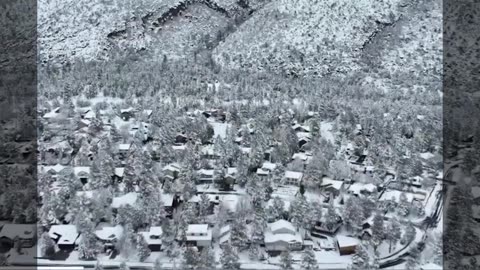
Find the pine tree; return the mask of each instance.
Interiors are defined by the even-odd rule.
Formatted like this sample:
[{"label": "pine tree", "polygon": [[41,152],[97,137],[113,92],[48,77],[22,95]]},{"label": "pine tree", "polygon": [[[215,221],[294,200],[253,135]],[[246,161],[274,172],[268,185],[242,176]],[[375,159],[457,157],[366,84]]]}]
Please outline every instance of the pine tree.
[{"label": "pine tree", "polygon": [[284,270],[293,270],[293,259],[291,254],[289,250],[285,250],[287,251],[283,251],[281,254],[280,263],[281,261],[281,269]]},{"label": "pine tree", "polygon": [[151,254],[151,250],[150,250],[146,241],[143,235],[141,234],[139,234],[137,240],[137,255],[140,261],[141,262],[145,261],[150,255]]},{"label": "pine tree", "polygon": [[318,264],[316,260],[314,252],[310,249],[305,249],[303,253],[301,267],[302,265],[302,269],[307,270],[318,270]]},{"label": "pine tree", "polygon": [[305,217],[307,214],[308,208],[308,204],[304,196],[297,196],[293,202],[291,203],[289,211],[291,222],[297,227],[306,228],[307,224],[309,223],[307,219]]},{"label": "pine tree", "polygon": [[182,265],[184,266],[184,269],[195,269],[196,265],[197,267],[199,263],[199,253],[196,247],[187,247],[184,251],[183,257],[183,261]]},{"label": "pine tree", "polygon": [[415,239],[416,235],[416,230],[412,223],[410,221],[409,224],[408,224],[404,234],[403,235],[401,242],[402,244],[406,244],[409,243]]},{"label": "pine tree", "polygon": [[157,258],[154,263],[152,270],[164,270],[162,266],[161,265],[160,259],[158,258]]},{"label": "pine tree", "polygon": [[248,243],[247,242],[248,240],[247,229],[245,225],[244,220],[242,219],[237,218],[232,225],[231,232],[231,244],[239,250],[243,250],[247,247]]},{"label": "pine tree", "polygon": [[199,215],[203,221],[205,221],[205,217],[209,214],[210,205],[210,201],[208,196],[204,193],[203,192],[200,196],[201,202],[200,200],[199,211]]},{"label": "pine tree", "polygon": [[356,248],[355,253],[352,258],[352,265],[350,269],[353,270],[363,270],[368,269],[369,259],[369,255],[367,251],[366,250],[365,246],[359,244]]},{"label": "pine tree", "polygon": [[354,196],[347,198],[347,200],[345,206],[344,218],[345,222],[349,227],[355,231],[359,231],[361,224],[364,219],[363,212],[363,208],[362,210],[361,205],[358,198]]},{"label": "pine tree", "polygon": [[101,262],[97,260],[95,267],[95,269],[93,270],[103,270],[104,269],[101,263],[99,263]]},{"label": "pine tree", "polygon": [[96,255],[98,251],[98,247],[95,236],[92,231],[86,231],[82,233],[82,237],[80,242],[78,251],[79,253],[79,259],[84,260],[90,260],[95,259]]},{"label": "pine tree", "polygon": [[277,196],[273,198],[273,203],[268,209],[268,214],[269,220],[271,220],[275,221],[283,218],[284,208],[284,204],[283,200],[279,197],[278,198]]},{"label": "pine tree", "polygon": [[130,270],[130,267],[125,263],[127,262],[122,262],[119,267],[119,270]]},{"label": "pine tree", "polygon": [[199,258],[198,270],[206,270],[215,269],[216,267],[215,258],[214,254],[213,249],[209,247],[204,247],[200,253]]},{"label": "pine tree", "polygon": [[375,249],[380,245],[385,237],[385,235],[384,220],[382,214],[376,213],[373,220],[372,231],[372,243]]},{"label": "pine tree", "polygon": [[55,253],[55,244],[53,240],[50,237],[48,233],[49,232],[44,232],[41,237],[41,244],[42,242],[41,251],[41,256],[44,257],[49,257],[54,255]]},{"label": "pine tree", "polygon": [[227,270],[239,270],[240,268],[239,258],[236,252],[232,246],[228,243],[226,245],[222,246],[222,255],[220,259],[220,262],[222,266],[222,269]]},{"label": "pine tree", "polygon": [[390,243],[389,244],[389,252],[391,252],[392,245],[396,245],[396,243],[400,240],[401,236],[401,230],[400,225],[397,219],[396,218],[392,218],[390,222],[387,229],[388,233],[386,235]]}]

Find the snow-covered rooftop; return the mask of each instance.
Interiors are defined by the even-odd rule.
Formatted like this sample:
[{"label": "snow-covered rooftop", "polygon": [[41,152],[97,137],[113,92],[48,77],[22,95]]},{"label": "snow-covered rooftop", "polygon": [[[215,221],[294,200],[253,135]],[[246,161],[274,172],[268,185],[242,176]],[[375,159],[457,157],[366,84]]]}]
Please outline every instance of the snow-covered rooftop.
[{"label": "snow-covered rooftop", "polygon": [[119,239],[123,234],[124,229],[121,225],[118,225],[114,226],[105,226],[95,231],[95,235],[100,239],[105,241],[109,241],[117,239]]},{"label": "snow-covered rooftop", "polygon": [[377,188],[377,186],[371,183],[367,184],[366,184],[358,182],[351,184],[350,187],[347,189],[353,194],[358,194],[363,191],[372,192],[374,192]]},{"label": "snow-covered rooftop", "polygon": [[124,167],[118,167],[114,169],[114,174],[119,177],[123,177],[125,169]]},{"label": "snow-covered rooftop", "polygon": [[268,225],[272,233],[275,234],[287,231],[291,232],[293,235],[296,231],[296,230],[292,223],[289,222],[285,220],[281,219]]},{"label": "snow-covered rooftop", "polygon": [[149,228],[151,229],[148,231],[140,232],[140,233],[144,238],[146,241],[148,245],[158,245],[162,244],[162,241],[161,236],[163,235],[163,231],[161,226],[154,226]]},{"label": "snow-covered rooftop", "polygon": [[344,184],[344,182],[339,180],[335,180],[325,177],[322,181],[321,187],[332,187],[337,190],[340,190]]},{"label": "snow-covered rooftop", "polygon": [[292,179],[301,180],[303,176],[303,173],[299,172],[290,171],[286,171],[284,176],[286,177],[284,178]]},{"label": "snow-covered rooftop", "polygon": [[346,247],[357,246],[359,243],[359,239],[351,237],[341,235],[337,235],[336,237],[339,245],[339,247]]},{"label": "snow-covered rooftop", "polygon": [[54,239],[57,239],[58,241],[57,243],[61,245],[62,244],[74,244],[79,235],[79,233],[75,225],[52,225],[49,231],[49,236]]},{"label": "snow-covered rooftop", "polygon": [[130,149],[131,145],[132,144],[128,144],[122,143],[124,144],[119,144],[118,148],[120,149],[118,150],[126,151]]},{"label": "snow-covered rooftop", "polygon": [[133,206],[136,202],[138,197],[138,193],[134,192],[130,192],[128,193],[118,197],[113,198],[111,206],[113,207],[111,208],[118,208],[122,206],[126,206],[129,205]]}]

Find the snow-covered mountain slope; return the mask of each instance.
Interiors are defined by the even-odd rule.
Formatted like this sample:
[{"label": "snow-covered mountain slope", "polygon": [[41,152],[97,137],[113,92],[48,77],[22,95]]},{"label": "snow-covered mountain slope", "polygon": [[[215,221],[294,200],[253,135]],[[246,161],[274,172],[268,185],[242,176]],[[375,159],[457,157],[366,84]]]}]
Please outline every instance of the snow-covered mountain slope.
[{"label": "snow-covered mountain slope", "polygon": [[[219,66],[229,69],[248,69],[254,71],[269,71],[297,76],[311,75],[316,76],[355,74],[359,71],[370,73],[376,87],[392,83],[386,74],[400,73],[399,77],[428,73],[438,77],[441,65],[441,2],[430,0],[411,1],[405,0],[362,0],[358,1],[336,0],[269,0],[246,1],[224,0],[146,0],[129,2],[117,0],[81,0],[77,1],[41,0],[39,4],[39,50],[43,61],[61,61],[82,58],[87,60],[107,58],[114,53],[132,53],[147,60],[176,59],[196,59],[197,54],[207,52]],[[424,71],[419,74],[413,73],[420,68]]]}]

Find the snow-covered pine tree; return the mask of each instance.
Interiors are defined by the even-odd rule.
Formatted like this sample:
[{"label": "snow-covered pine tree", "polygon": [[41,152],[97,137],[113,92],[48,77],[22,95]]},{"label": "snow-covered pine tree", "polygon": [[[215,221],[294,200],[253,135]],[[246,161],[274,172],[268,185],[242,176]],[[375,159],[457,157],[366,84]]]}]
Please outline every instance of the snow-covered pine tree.
[{"label": "snow-covered pine tree", "polygon": [[209,214],[210,207],[210,203],[211,204],[208,196],[204,193],[203,192],[200,196],[199,212],[199,216],[202,220],[202,222],[206,222],[205,221],[206,216]]},{"label": "snow-covered pine tree", "polygon": [[317,260],[316,260],[314,252],[310,249],[305,249],[303,252],[301,265],[303,270],[317,270],[319,269]]},{"label": "snow-covered pine tree", "polygon": [[372,238],[371,240],[375,251],[385,238],[386,233],[385,232],[384,221],[383,217],[380,213],[376,213],[373,220],[372,231]]},{"label": "snow-covered pine tree", "polygon": [[47,257],[47,258],[55,254],[55,244],[53,240],[50,237],[48,232],[44,232],[41,237],[41,256],[43,257]]},{"label": "snow-covered pine tree", "polygon": [[94,270],[103,270],[104,269],[102,265],[98,259],[97,262],[96,262]]},{"label": "snow-covered pine tree", "polygon": [[154,263],[152,270],[164,270],[164,268],[163,268],[159,258],[157,258]]},{"label": "snow-covered pine tree", "polygon": [[130,268],[126,263],[125,261],[121,263],[119,267],[119,270],[130,270]]},{"label": "snow-covered pine tree", "polygon": [[199,253],[197,248],[195,247],[186,247],[184,250],[182,263],[183,269],[196,269],[198,266],[200,262]]},{"label": "snow-covered pine tree", "polygon": [[282,252],[280,256],[281,256],[280,261],[282,270],[293,270],[293,259],[291,254],[289,250],[287,248],[287,250]]},{"label": "snow-covered pine tree", "polygon": [[199,270],[206,270],[215,269],[216,267],[215,256],[212,248],[210,247],[206,247],[202,249],[199,255],[199,262],[198,266],[197,266]]},{"label": "snow-covered pine tree", "polygon": [[276,196],[274,197],[273,198],[273,202],[271,206],[270,205],[267,212],[268,214],[267,215],[269,220],[275,221],[283,218],[284,214],[284,205],[285,205],[283,201],[280,197]]},{"label": "snow-covered pine tree", "polygon": [[239,258],[237,252],[233,247],[233,246],[228,243],[226,245],[222,246],[222,255],[220,259],[220,261],[223,270],[239,270],[240,268]]},{"label": "snow-covered pine tree", "polygon": [[303,196],[297,196],[293,202],[291,203],[289,211],[290,219],[295,226],[299,228],[303,228],[305,229],[309,222],[308,221],[305,217],[307,215],[308,207],[308,203],[306,202],[306,198]]},{"label": "snow-covered pine tree", "polygon": [[388,233],[386,234],[387,238],[389,241],[389,254],[391,251],[392,245],[395,246],[400,239],[401,237],[401,230],[399,222],[396,218],[392,218],[389,223],[387,229]]},{"label": "snow-covered pine tree", "polygon": [[343,220],[345,220],[345,224],[349,227],[348,228],[355,232],[357,232],[361,229],[361,225],[362,221],[366,218],[363,215],[363,211],[360,202],[358,198],[354,196],[350,196],[345,203],[345,207],[343,215]]},{"label": "snow-covered pine tree", "polygon": [[416,230],[412,223],[410,221],[407,226],[405,231],[401,240],[401,244],[405,244],[409,243],[415,239],[416,235]]},{"label": "snow-covered pine tree", "polygon": [[141,234],[140,233],[137,237],[137,249],[136,247],[137,252],[137,256],[140,262],[142,262],[144,261],[150,256],[151,252],[150,248],[149,248],[147,243],[143,235]]},{"label": "snow-covered pine tree", "polygon": [[234,220],[234,222],[231,227],[231,245],[235,247],[240,251],[245,249],[248,245],[248,238],[247,229],[245,223],[243,219],[238,218]]}]

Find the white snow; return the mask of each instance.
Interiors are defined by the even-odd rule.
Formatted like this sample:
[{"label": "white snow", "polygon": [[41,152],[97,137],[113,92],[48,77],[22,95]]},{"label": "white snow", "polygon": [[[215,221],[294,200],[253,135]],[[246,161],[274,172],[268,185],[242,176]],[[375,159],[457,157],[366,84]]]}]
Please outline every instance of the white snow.
[{"label": "white snow", "polygon": [[285,178],[290,179],[296,179],[294,180],[300,181],[302,179],[303,175],[304,174],[300,172],[290,171],[286,171],[285,174]]},{"label": "white snow", "polygon": [[133,206],[136,202],[138,197],[138,193],[134,192],[130,192],[128,193],[118,197],[113,198],[112,205],[111,203],[112,208],[118,208],[122,206],[126,206],[128,205]]},{"label": "white snow", "polygon": [[220,138],[224,139],[226,138],[227,130],[229,127],[230,129],[230,124],[224,123],[213,122],[209,123],[211,124],[214,130],[214,137],[216,137],[220,136]]},{"label": "white snow", "polygon": [[105,241],[109,241],[117,239],[120,239],[123,234],[124,229],[121,225],[117,225],[113,227],[111,226],[104,226],[100,229],[95,231],[95,235],[100,239]]},{"label": "white snow", "polygon": [[282,219],[268,225],[271,231],[271,232],[275,234],[280,232],[283,231],[288,231],[292,234],[295,234],[296,231],[295,228],[292,223]]},{"label": "white snow", "polygon": [[345,182],[337,180],[333,180],[329,178],[325,177],[322,181],[321,187],[332,187],[337,190],[341,190]]},{"label": "white snow", "polygon": [[338,242],[340,248],[341,247],[346,247],[357,246],[359,243],[359,239],[358,239],[351,237],[341,235],[337,235],[336,238]]},{"label": "white snow", "polygon": [[57,244],[74,244],[79,235],[79,233],[75,225],[52,225],[49,231],[49,236],[54,239],[58,240]]}]

